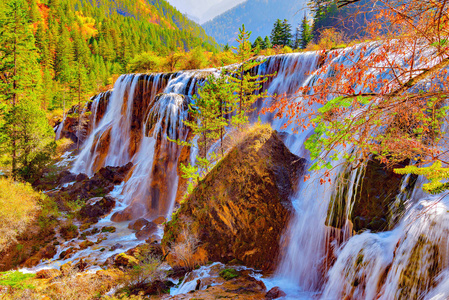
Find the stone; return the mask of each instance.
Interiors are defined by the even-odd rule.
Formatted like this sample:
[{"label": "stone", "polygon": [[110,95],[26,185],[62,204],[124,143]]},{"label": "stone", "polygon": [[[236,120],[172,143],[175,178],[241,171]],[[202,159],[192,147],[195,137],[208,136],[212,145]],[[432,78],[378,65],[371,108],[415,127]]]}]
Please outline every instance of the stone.
[{"label": "stone", "polygon": [[139,240],[145,240],[149,238],[157,229],[157,225],[151,222],[150,222],[138,231],[136,233],[136,238]]},{"label": "stone", "polygon": [[235,146],[206,176],[183,203],[170,222],[166,222],[162,246],[165,254],[169,253],[173,244],[182,243],[184,229],[199,240],[199,245],[195,254],[199,254],[202,250],[205,261],[219,261],[226,263],[234,259],[240,260],[247,266],[272,272],[276,267],[277,259],[280,252],[280,239],[289,222],[293,209],[289,196],[296,191],[298,180],[305,170],[306,160],[291,153],[274,130],[264,125],[258,125],[247,133],[240,143]]},{"label": "stone", "polygon": [[77,175],[75,179],[76,182],[80,182],[86,180],[90,179],[89,178],[88,175],[84,174],[85,173],[81,173]]},{"label": "stone", "polygon": [[51,279],[61,275],[62,274],[61,271],[60,271],[56,269],[44,269],[37,272],[36,273],[36,278],[39,279]]},{"label": "stone", "polygon": [[103,197],[96,197],[89,199],[86,203],[80,210],[77,216],[82,219],[88,219],[94,222],[97,222],[99,218],[104,216],[110,213],[115,206],[115,201],[112,197],[107,196]]},{"label": "stone", "polygon": [[286,296],[286,293],[282,291],[279,287],[272,287],[274,288],[270,289],[265,296],[265,299],[268,300],[277,299]]},{"label": "stone", "polygon": [[137,215],[137,217],[142,215],[142,212],[146,210],[145,206],[143,204],[139,203],[135,203],[135,204],[129,206],[123,210],[115,213],[112,215],[111,220],[114,222],[120,222],[129,221],[135,219]]},{"label": "stone", "polygon": [[66,170],[64,170],[59,174],[59,178],[58,182],[60,186],[61,185],[72,182],[76,180],[76,175]]},{"label": "stone", "polygon": [[143,218],[139,218],[139,219],[132,221],[128,224],[128,228],[132,230],[138,231],[142,229],[142,228],[151,222]]},{"label": "stone", "polygon": [[118,249],[123,248],[123,245],[119,243],[118,243],[114,245],[110,248],[110,251],[114,251]]},{"label": "stone", "polygon": [[116,267],[120,267],[131,268],[134,266],[138,265],[138,261],[135,257],[128,255],[124,253],[120,253],[115,257],[114,264]]},{"label": "stone", "polygon": [[152,221],[152,222],[158,225],[162,225],[165,221],[166,223],[166,218],[162,216],[161,216],[153,220]]}]

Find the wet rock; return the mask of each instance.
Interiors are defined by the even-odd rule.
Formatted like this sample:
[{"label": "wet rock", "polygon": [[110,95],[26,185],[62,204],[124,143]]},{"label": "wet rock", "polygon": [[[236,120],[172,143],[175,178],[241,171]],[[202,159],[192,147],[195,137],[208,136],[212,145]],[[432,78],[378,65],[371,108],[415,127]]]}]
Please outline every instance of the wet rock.
[{"label": "wet rock", "polygon": [[181,267],[177,266],[172,268],[168,271],[167,276],[174,279],[178,279],[185,276],[188,271],[188,269],[184,267]]},{"label": "wet rock", "polygon": [[114,245],[110,248],[110,251],[114,251],[118,249],[123,248],[123,245],[119,243],[118,243]]},{"label": "wet rock", "polygon": [[274,270],[280,250],[280,239],[290,219],[292,207],[289,197],[295,190],[299,176],[303,173],[307,161],[296,156],[289,151],[275,131],[267,126],[260,125],[248,133],[246,137],[223,158],[198,185],[188,198],[184,201],[172,220],[166,224],[162,244],[165,253],[169,252],[172,246],[183,242],[182,231],[187,230],[194,238],[196,234],[199,241],[199,246],[194,254],[198,254],[202,251],[206,261],[220,261],[225,263],[237,258],[248,266],[264,270]]},{"label": "wet rock", "polygon": [[282,297],[286,296],[286,293],[282,291],[279,287],[273,287],[271,290],[266,293],[265,298],[267,300],[277,299]]},{"label": "wet rock", "polygon": [[78,250],[79,249],[73,248],[75,247],[71,247],[66,250],[62,251],[59,256],[60,259],[65,259],[70,256]]},{"label": "wet rock", "polygon": [[[405,208],[404,202],[395,198],[401,190],[403,176],[395,173],[392,169],[406,166],[401,164],[390,168],[376,160],[373,159],[368,161],[364,171],[363,176],[359,182],[353,186],[353,191],[349,191],[346,183],[350,175],[349,171],[341,174],[344,179],[342,184],[337,187],[329,205],[328,214],[325,224],[333,228],[344,229],[347,219],[347,214],[349,213],[349,220],[353,226],[354,233],[368,229],[375,232],[391,230],[395,223],[397,215],[401,215]],[[348,207],[346,195],[351,192],[355,195],[350,200],[354,202],[350,205],[352,212],[347,212],[345,208]],[[409,181],[406,190],[411,191],[417,178],[412,176]]]},{"label": "wet rock", "polygon": [[80,249],[82,250],[87,248],[93,245],[94,245],[94,243],[88,240],[87,240],[83,241],[83,242],[79,244]]},{"label": "wet rock", "polygon": [[138,261],[135,257],[128,255],[124,253],[121,253],[116,256],[114,260],[114,266],[119,267],[131,268],[137,265],[138,265]]},{"label": "wet rock", "polygon": [[54,257],[57,253],[56,246],[52,244],[50,244],[42,248],[34,255],[25,262],[25,266],[28,267],[32,267],[32,266],[37,264],[44,259],[50,259]]},{"label": "wet rock", "polygon": [[70,172],[65,170],[66,171],[62,171],[59,176],[58,184],[61,185],[72,182],[76,180],[76,174],[74,174]]},{"label": "wet rock", "polygon": [[36,278],[39,279],[49,279],[54,278],[61,275],[62,274],[61,271],[60,271],[56,269],[44,269],[37,272],[36,273]]},{"label": "wet rock", "polygon": [[139,218],[139,219],[133,221],[128,224],[128,228],[132,230],[138,231],[142,229],[142,228],[151,222],[143,218]]},{"label": "wet rock", "polygon": [[102,265],[105,267],[110,267],[114,265],[115,259],[118,255],[119,254],[115,254],[107,258],[104,264]]},{"label": "wet rock", "polygon": [[62,188],[58,191],[53,192],[49,195],[54,198],[60,209],[68,210],[71,209],[64,204],[68,201],[83,200],[85,201],[95,197],[105,197],[105,195],[112,191],[115,185],[119,183],[125,179],[129,171],[132,167],[132,163],[127,163],[129,164],[119,167],[110,167],[110,166],[102,168],[90,178],[84,175],[78,175],[77,181],[72,185]]},{"label": "wet rock", "polygon": [[121,211],[117,212],[112,215],[111,220],[114,222],[121,222],[128,221],[134,219],[136,215],[137,216],[142,215],[142,212],[146,210],[144,205],[140,203],[136,203]]},{"label": "wet rock", "polygon": [[85,173],[81,173],[77,175],[75,180],[76,182],[80,182],[86,180],[90,179],[89,178],[88,175],[84,174]]},{"label": "wet rock", "polygon": [[157,229],[157,225],[151,222],[150,222],[138,231],[136,233],[136,238],[139,240],[145,240],[151,236]]},{"label": "wet rock", "polygon": [[82,219],[87,219],[93,222],[98,222],[98,219],[110,213],[115,206],[115,201],[112,197],[107,196],[103,197],[97,197],[89,199],[86,203],[81,209],[78,214],[78,217]]},{"label": "wet rock", "polygon": [[69,223],[62,226],[61,227],[59,231],[61,235],[64,239],[69,240],[73,239],[79,236],[79,234],[78,227],[75,225],[71,223]]},{"label": "wet rock", "polygon": [[166,223],[166,218],[162,216],[161,216],[157,218],[152,221],[154,223],[158,225],[162,225],[165,221]]}]

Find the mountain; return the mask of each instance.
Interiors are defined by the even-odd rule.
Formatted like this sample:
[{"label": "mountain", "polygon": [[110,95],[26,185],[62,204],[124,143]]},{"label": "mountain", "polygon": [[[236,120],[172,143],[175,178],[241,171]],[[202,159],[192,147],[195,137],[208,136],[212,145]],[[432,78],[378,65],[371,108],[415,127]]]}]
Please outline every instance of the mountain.
[{"label": "mountain", "polygon": [[43,85],[52,87],[43,90],[42,107],[50,109],[60,109],[64,107],[66,91],[72,99],[86,97],[97,91],[101,87],[112,83],[114,75],[128,72],[129,62],[143,53],[152,52],[161,57],[168,55],[175,51],[188,51],[195,48],[214,52],[218,50],[218,44],[206,34],[203,28],[188,18],[164,0],[9,0],[0,2],[0,21],[12,14],[10,5],[18,5],[26,11],[19,21],[27,23],[32,31],[43,76]]},{"label": "mountain", "polygon": [[290,0],[247,0],[213,19],[203,24],[203,27],[208,35],[214,37],[217,42],[221,44],[226,44],[235,45],[235,40],[239,28],[243,23],[248,30],[252,31],[251,40],[253,41],[259,36],[265,37],[270,35],[273,25],[277,19],[287,19],[292,26],[292,28],[296,28],[299,24],[307,10],[307,0],[298,0],[293,2]]},{"label": "mountain", "polygon": [[191,19],[196,21],[197,23],[202,24],[210,20],[220,14],[225,12],[240,3],[246,1],[244,0],[185,0],[166,0],[171,4],[183,13],[187,14]]}]

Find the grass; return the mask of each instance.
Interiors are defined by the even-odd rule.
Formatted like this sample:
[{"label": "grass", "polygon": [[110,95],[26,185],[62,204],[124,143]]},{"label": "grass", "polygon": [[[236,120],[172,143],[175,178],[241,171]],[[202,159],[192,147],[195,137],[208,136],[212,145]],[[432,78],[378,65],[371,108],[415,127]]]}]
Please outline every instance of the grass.
[{"label": "grass", "polygon": [[22,290],[25,289],[34,289],[34,286],[28,283],[27,281],[35,277],[35,274],[25,274],[21,272],[17,271],[7,271],[9,272],[4,272],[0,273],[0,286],[4,286]]},{"label": "grass", "polygon": [[27,225],[35,219],[40,208],[39,203],[44,196],[32,189],[31,185],[23,183],[15,182],[9,179],[0,178],[0,252],[12,243],[16,241],[16,237],[25,231]]}]

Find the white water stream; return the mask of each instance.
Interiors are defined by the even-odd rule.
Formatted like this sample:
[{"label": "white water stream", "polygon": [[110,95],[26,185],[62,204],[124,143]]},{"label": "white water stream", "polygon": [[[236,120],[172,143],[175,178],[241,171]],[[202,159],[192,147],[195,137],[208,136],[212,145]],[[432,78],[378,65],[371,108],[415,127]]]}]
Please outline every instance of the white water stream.
[{"label": "white water stream", "polygon": [[[267,287],[278,286],[287,293],[287,299],[400,299],[411,295],[419,299],[449,299],[448,243],[449,223],[449,197],[430,197],[420,193],[419,182],[407,204],[406,213],[394,230],[381,233],[364,232],[353,236],[349,224],[343,234],[343,244],[338,247],[336,260],[330,269],[326,270],[328,229],[325,225],[330,201],[335,191],[334,183],[345,164],[342,160],[336,162],[330,178],[332,183],[320,184],[321,173],[312,173],[309,181],[301,182],[297,192],[292,198],[295,214],[281,241],[285,247],[277,271],[271,279],[265,280]],[[116,192],[119,198],[121,209],[129,205],[140,204],[141,215],[156,217],[162,215],[169,218],[173,210],[178,184],[177,166],[180,153],[180,149],[167,141],[166,137],[185,139],[188,133],[182,122],[187,118],[187,104],[195,90],[196,83],[213,69],[201,72],[182,72],[170,75],[124,75],[117,80],[105,113],[99,122],[94,122],[82,150],[72,168],[72,172],[91,175],[102,166],[120,166],[133,161],[132,174]],[[304,85],[312,86],[318,79],[333,75],[331,70],[316,76],[320,57],[318,53],[306,53],[282,55],[269,58],[258,70],[260,75],[278,72],[267,86],[269,94],[291,94]],[[310,130],[294,134],[291,127],[281,130],[285,120],[273,119],[273,115],[263,115],[261,121],[271,123],[274,129],[287,133],[284,141],[293,154],[309,159],[303,143],[312,134]],[[138,145],[132,145],[133,123],[133,107],[138,104],[135,97],[136,89],[144,89],[138,93],[150,98],[141,123]],[[153,188],[153,179],[161,160],[165,162],[165,192]],[[362,172],[352,172],[350,176],[352,184],[347,190],[353,191]],[[347,217],[350,213],[353,195],[350,191],[347,196]],[[332,59],[339,63],[350,64],[341,53]],[[101,155],[104,139],[109,139],[106,155]],[[93,102],[91,110],[95,121],[98,105]],[[359,46],[351,49],[357,58]],[[372,44],[367,51],[376,51],[376,45]],[[136,241],[130,234],[128,240]],[[143,87],[139,83],[139,79],[144,81]],[[130,155],[130,147],[136,150]],[[111,221],[106,218],[103,222]]]}]

